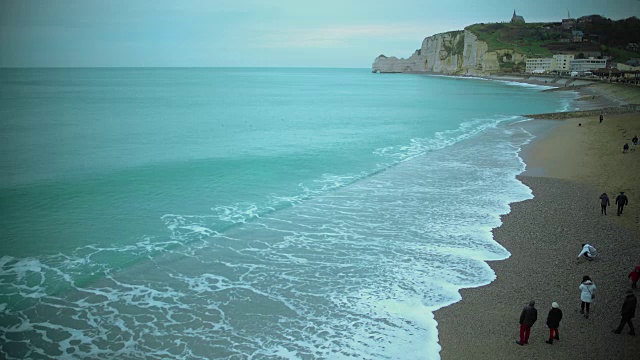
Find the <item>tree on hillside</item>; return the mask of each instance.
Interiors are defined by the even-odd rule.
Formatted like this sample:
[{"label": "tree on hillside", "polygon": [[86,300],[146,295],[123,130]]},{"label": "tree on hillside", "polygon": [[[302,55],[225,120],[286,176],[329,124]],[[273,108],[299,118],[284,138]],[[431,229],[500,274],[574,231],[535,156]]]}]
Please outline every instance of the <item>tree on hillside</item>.
[{"label": "tree on hillside", "polygon": [[595,34],[599,36],[601,43],[613,46],[623,47],[630,43],[635,43],[640,42],[640,19],[634,16],[629,18],[615,21],[596,15],[594,15],[580,18],[578,28],[588,34]]}]

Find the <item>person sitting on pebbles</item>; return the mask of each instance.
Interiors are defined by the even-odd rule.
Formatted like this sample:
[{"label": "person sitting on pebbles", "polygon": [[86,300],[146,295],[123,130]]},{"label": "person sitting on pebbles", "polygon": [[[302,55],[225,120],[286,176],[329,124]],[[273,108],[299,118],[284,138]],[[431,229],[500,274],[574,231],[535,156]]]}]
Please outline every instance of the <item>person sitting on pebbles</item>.
[{"label": "person sitting on pebbles", "polygon": [[582,245],[582,249],[578,256],[579,259],[582,256],[586,257],[589,261],[593,260],[598,254],[598,252],[595,247],[591,246],[593,245],[583,243]]}]

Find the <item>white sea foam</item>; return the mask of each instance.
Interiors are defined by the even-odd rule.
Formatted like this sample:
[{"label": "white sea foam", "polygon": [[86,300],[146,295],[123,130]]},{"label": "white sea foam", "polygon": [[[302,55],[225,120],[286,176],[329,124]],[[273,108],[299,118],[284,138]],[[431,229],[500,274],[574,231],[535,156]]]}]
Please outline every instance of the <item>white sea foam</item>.
[{"label": "white sea foam", "polygon": [[[161,218],[169,233],[167,240],[143,236],[136,244],[114,247],[85,246],[71,255],[59,254],[46,259],[0,258],[0,278],[4,293],[15,293],[39,306],[41,313],[10,327],[0,326],[0,332],[42,333],[44,328],[54,331],[64,340],[43,336],[43,341],[71,357],[188,358],[267,356],[296,359],[303,357],[345,359],[409,359],[436,358],[440,349],[433,310],[460,300],[458,289],[486,284],[496,277],[485,261],[506,258],[510,253],[492,240],[490,229],[500,224],[499,215],[509,211],[508,203],[530,198],[531,192],[513,177],[525,168],[516,151],[532,137],[521,129],[501,127],[500,123],[518,120],[512,117],[479,119],[462,124],[458,129],[439,133],[429,139],[414,138],[409,144],[379,149],[379,155],[394,164],[372,174],[326,175],[300,197],[274,199],[293,203],[296,207],[262,213],[257,205],[243,203],[212,208],[212,215],[167,214]],[[153,260],[121,273],[110,265],[112,258],[125,254]],[[88,273],[102,274],[88,286],[77,286],[77,280]],[[55,278],[64,290],[61,294],[47,289],[44,281]],[[63,311],[69,320],[48,316]],[[11,309],[10,316],[25,316]],[[219,230],[224,225],[243,225]]]},{"label": "white sea foam", "polygon": [[516,81],[493,79],[494,81],[506,84],[506,85],[522,87],[529,88],[537,88],[541,90],[552,89],[558,87],[556,86],[552,86],[536,84],[527,83]]},{"label": "white sea foam", "polygon": [[[257,217],[255,205],[215,208],[217,213],[205,216],[169,214],[162,218],[171,235],[169,241],[143,237],[137,244],[119,248],[89,246],[79,249],[74,256],[58,255],[48,260],[1,258],[3,285],[12,275],[20,279],[11,289],[27,299],[30,295],[48,311],[10,328],[0,327],[0,332],[37,332],[44,327],[65,335],[62,341],[44,340],[77,357],[109,356],[160,358],[206,358],[212,354],[196,345],[203,341],[219,350],[223,359],[249,354],[296,359],[303,357],[346,359],[375,358],[436,358],[439,348],[433,310],[459,300],[458,288],[485,284],[496,277],[484,261],[507,257],[509,253],[491,239],[490,229],[499,224],[499,215],[509,210],[505,203],[526,198],[531,193],[511,177],[523,168],[516,155],[518,146],[529,138],[517,129],[506,130],[487,120],[462,125],[463,130],[439,134],[431,142],[416,138],[410,145],[392,150],[413,161],[403,161],[385,171],[353,182],[351,177],[325,177],[332,190],[297,204],[297,208]],[[133,271],[119,273],[100,260],[112,255],[133,253],[147,257],[156,252],[164,255]],[[76,294],[68,299],[45,292],[41,282],[29,287],[27,282],[31,274],[58,278]],[[77,287],[74,279],[87,268],[106,276],[89,287]],[[520,137],[517,144],[476,141],[463,133],[470,131],[493,139]],[[212,222],[242,222],[244,227],[222,233],[212,230]],[[53,323],[47,312],[67,311],[77,324]],[[464,142],[455,152],[438,150]],[[446,204],[451,195],[467,201]],[[446,203],[430,209],[424,205]],[[443,176],[410,176],[419,173]],[[249,324],[241,319],[251,313]],[[56,263],[55,271],[47,263]]]},{"label": "white sea foam", "polygon": [[517,116],[500,116],[500,117],[484,119],[475,119],[464,122],[457,128],[459,129],[437,132],[432,138],[424,139],[419,138],[411,139],[410,145],[393,146],[375,150],[375,153],[381,156],[387,156],[398,160],[403,161],[422,155],[430,151],[439,150],[453,145],[489,128],[493,128],[502,122],[511,121],[518,118]]}]

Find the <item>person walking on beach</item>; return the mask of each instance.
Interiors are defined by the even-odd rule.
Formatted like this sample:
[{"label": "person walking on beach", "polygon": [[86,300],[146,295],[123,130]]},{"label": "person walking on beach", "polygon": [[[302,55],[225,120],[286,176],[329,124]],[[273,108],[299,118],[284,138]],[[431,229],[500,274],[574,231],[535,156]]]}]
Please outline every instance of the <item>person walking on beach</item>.
[{"label": "person walking on beach", "polygon": [[[559,334],[558,330],[559,324],[562,318],[562,312],[559,308],[558,302],[552,302],[552,307],[548,314],[546,325],[550,328],[549,340],[544,341],[549,344],[553,344],[553,340],[559,340]],[[555,332],[555,337],[554,335]]]},{"label": "person walking on beach", "polygon": [[[581,295],[581,309],[580,313],[584,315],[585,319],[589,317],[590,309],[590,304],[595,298],[596,285],[592,281],[589,276],[584,276],[583,281],[579,287]],[[586,306],[586,312],[584,311]]]},{"label": "person walking on beach", "polygon": [[589,259],[590,261],[594,259],[598,254],[597,249],[591,245],[583,243],[582,245],[582,249],[578,256],[579,259],[582,255],[583,256]]},{"label": "person walking on beach", "polygon": [[627,294],[624,302],[622,306],[621,314],[622,318],[617,329],[612,332],[619,335],[624,327],[625,323],[629,325],[630,330],[629,335],[635,336],[635,330],[631,319],[635,316],[635,312],[637,304],[637,299],[633,293],[633,290],[627,290]]},{"label": "person walking on beach", "polygon": [[638,145],[638,138],[636,134],[632,139],[632,143],[634,146]]},{"label": "person walking on beach", "polygon": [[624,206],[628,204],[628,199],[626,195],[625,195],[623,191],[622,190],[618,196],[617,196],[615,200],[615,204],[617,204],[617,215],[619,216],[622,214]]},{"label": "person walking on beach", "polygon": [[533,306],[535,306],[535,301],[531,300],[528,305],[524,307],[521,313],[519,322],[520,324],[520,339],[515,341],[520,346],[528,344],[528,340],[530,336],[530,330],[533,325],[537,319],[537,309]]},{"label": "person walking on beach", "polygon": [[601,201],[601,214],[606,215],[608,214],[606,212],[607,206],[610,206],[610,201],[607,194],[605,193],[604,193],[599,197]]},{"label": "person walking on beach", "polygon": [[628,153],[629,147],[628,143],[625,143],[623,146],[623,153]]},{"label": "person walking on beach", "polygon": [[600,123],[602,123],[604,118],[603,115],[604,114],[601,114],[599,120]]},{"label": "person walking on beach", "polygon": [[634,270],[629,273],[628,277],[631,279],[632,283],[632,289],[636,289],[637,287],[638,280],[640,279],[640,265],[637,265]]}]

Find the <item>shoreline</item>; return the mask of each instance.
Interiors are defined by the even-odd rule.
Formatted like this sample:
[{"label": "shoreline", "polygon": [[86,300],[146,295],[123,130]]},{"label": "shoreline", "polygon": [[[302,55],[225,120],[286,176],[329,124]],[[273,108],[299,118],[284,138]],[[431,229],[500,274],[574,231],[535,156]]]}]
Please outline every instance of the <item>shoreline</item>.
[{"label": "shoreline", "polygon": [[[640,106],[640,87],[636,86],[628,86],[624,84],[612,83],[605,83],[593,80],[577,79],[568,79],[562,78],[557,82],[553,82],[554,79],[532,75],[528,76],[504,75],[488,75],[484,76],[476,75],[452,75],[428,72],[407,72],[402,74],[409,74],[467,79],[471,79],[518,83],[534,85],[549,88],[542,91],[568,91],[575,92],[579,96],[574,100],[577,110],[594,110],[610,108],[627,107],[631,105],[637,105],[632,109],[620,109],[619,113],[638,112],[637,106]],[[533,114],[537,117],[543,114]]]},{"label": "shoreline", "polygon": [[[636,239],[640,229],[640,212],[635,205],[640,199],[640,150],[622,154],[622,144],[635,135],[640,135],[640,113],[633,109],[615,114],[607,113],[601,125],[598,118],[604,108],[640,103],[640,91],[612,88],[612,84],[599,84],[566,90],[576,91],[579,95],[575,102],[579,108],[590,111],[554,116],[545,113],[536,120],[516,124],[537,137],[518,152],[526,165],[526,170],[516,178],[531,189],[534,199],[510,204],[511,211],[501,217],[502,225],[491,230],[495,240],[512,254],[506,260],[486,261],[496,274],[496,280],[485,286],[461,289],[462,300],[435,311],[442,359],[505,359],[524,358],[559,359],[584,358],[636,359],[640,351],[640,336],[618,335],[610,333],[620,320],[619,311],[630,283],[626,276],[631,269],[640,263],[640,244]],[[514,342],[518,337],[518,318],[523,306],[531,299],[536,301],[538,320],[533,327],[529,345],[521,347]],[[583,275],[589,275],[598,287],[598,298],[594,301],[590,319],[584,319],[579,313],[580,298],[577,288]],[[545,343],[549,335],[545,322],[552,301],[558,302],[564,314],[560,327],[560,340],[551,345]],[[602,255],[594,262],[577,261],[580,243],[593,243]],[[629,195],[629,205],[621,217],[615,217],[614,197],[621,188]],[[598,197],[603,191],[609,194],[612,204],[606,217],[601,215]],[[637,315],[633,324],[640,326]]]}]

